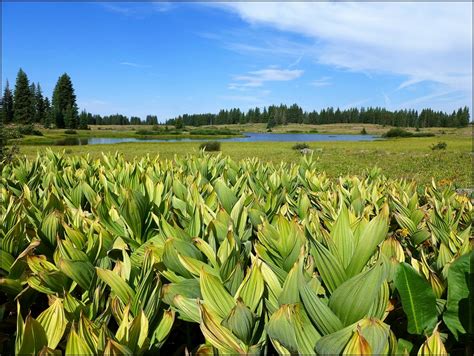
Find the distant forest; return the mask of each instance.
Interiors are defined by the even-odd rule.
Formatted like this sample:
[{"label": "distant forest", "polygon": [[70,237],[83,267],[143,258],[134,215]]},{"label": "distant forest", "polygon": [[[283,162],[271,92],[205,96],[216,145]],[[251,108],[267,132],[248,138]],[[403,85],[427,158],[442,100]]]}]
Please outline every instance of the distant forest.
[{"label": "distant forest", "polygon": [[222,110],[217,114],[187,114],[168,120],[167,124],[178,126],[188,125],[192,126],[253,123],[266,123],[269,128],[279,125],[285,125],[290,123],[309,124],[362,123],[385,125],[401,127],[463,127],[469,124],[470,116],[468,107],[460,108],[450,114],[440,111],[435,111],[431,109],[424,109],[419,112],[415,110],[402,110],[390,111],[386,109],[377,107],[361,108],[352,108],[343,110],[331,108],[308,112],[296,104],[290,106],[282,105],[251,109],[244,113],[240,109]]},{"label": "distant forest", "polygon": [[[448,113],[427,108],[420,111],[409,109],[391,111],[384,108],[377,107],[341,109],[331,107],[317,111],[305,111],[296,104],[289,106],[281,104],[262,108],[252,108],[245,112],[237,108],[226,110],[221,110],[216,114],[209,113],[203,114],[186,114],[166,120],[165,124],[181,128],[186,126],[221,125],[255,123],[264,123],[269,128],[279,125],[285,125],[291,123],[309,124],[364,123],[403,127],[463,127],[468,125],[470,121],[470,115],[468,106]],[[59,77],[51,100],[43,95],[40,84],[30,83],[26,74],[21,68],[17,76],[14,90],[11,90],[7,80],[1,101],[1,118],[3,123],[31,124],[36,123],[41,124],[47,128],[56,128],[85,129],[90,125],[158,125],[159,121],[157,115],[147,115],[144,120],[136,116],[129,117],[121,114],[103,116],[83,111],[79,113],[73,86],[71,78],[65,73]]]}]

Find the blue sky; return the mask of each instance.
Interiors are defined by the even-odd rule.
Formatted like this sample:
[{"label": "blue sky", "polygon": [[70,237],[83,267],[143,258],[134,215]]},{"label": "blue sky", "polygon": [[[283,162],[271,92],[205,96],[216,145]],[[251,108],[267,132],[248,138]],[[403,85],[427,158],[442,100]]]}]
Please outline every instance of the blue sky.
[{"label": "blue sky", "polygon": [[390,109],[431,107],[447,111],[466,105],[472,107],[472,3],[348,3],[342,2],[306,3],[125,3],[121,2],[91,3],[40,3],[2,2],[2,86],[7,78],[13,86],[19,66],[24,69],[32,81],[39,82],[49,97],[60,74],[66,72],[72,77],[80,108],[99,114],[121,113],[142,116],[155,113],[162,120],[183,113],[215,112],[222,108],[239,107],[246,110],[251,107],[283,103],[297,103],[307,110],[329,107],[382,106]]}]

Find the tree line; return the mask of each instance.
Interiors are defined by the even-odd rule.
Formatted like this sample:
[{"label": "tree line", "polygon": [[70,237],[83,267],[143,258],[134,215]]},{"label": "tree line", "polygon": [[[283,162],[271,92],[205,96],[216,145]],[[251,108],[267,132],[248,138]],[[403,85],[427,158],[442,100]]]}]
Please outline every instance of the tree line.
[{"label": "tree line", "polygon": [[435,111],[428,108],[420,111],[403,109],[392,111],[379,107],[339,109],[330,107],[319,111],[305,111],[296,104],[289,106],[282,104],[278,106],[274,105],[261,109],[257,107],[244,112],[237,108],[229,110],[221,110],[216,114],[209,113],[203,114],[185,114],[169,120],[165,123],[172,125],[180,126],[187,125],[191,126],[259,123],[266,123],[269,128],[279,125],[285,125],[290,123],[307,124],[363,123],[403,127],[463,127],[469,125],[470,115],[468,106],[458,109],[449,114],[442,111]]},{"label": "tree line", "polygon": [[68,74],[65,73],[60,76],[55,86],[51,100],[43,94],[40,84],[32,82],[31,85],[26,73],[19,68],[13,92],[7,79],[2,98],[2,121],[6,124],[13,123],[25,125],[37,123],[41,124],[48,128],[52,127],[73,129],[78,128],[87,128],[87,122],[83,121],[78,114],[78,107],[76,103],[76,97],[71,79]]},{"label": "tree line", "polygon": [[[379,107],[339,109],[330,107],[319,111],[305,111],[296,104],[289,106],[281,104],[262,108],[254,107],[245,112],[237,108],[226,110],[221,110],[216,114],[211,113],[199,114],[186,114],[167,120],[166,124],[181,128],[185,126],[220,125],[231,124],[266,123],[268,128],[291,123],[310,124],[359,123],[377,124],[400,127],[463,127],[468,125],[470,121],[470,114],[467,106],[449,113],[433,110],[429,108],[418,111],[405,109],[392,111]],[[143,121],[140,117],[117,114],[103,116],[89,113],[85,111],[79,113],[71,77],[66,73],[62,74],[59,78],[54,89],[51,101],[43,93],[39,83],[30,83],[26,74],[21,68],[17,75],[14,91],[11,91],[8,79],[1,100],[2,108],[1,113],[3,123],[31,124],[37,123],[49,128],[86,129],[90,125],[155,125],[159,123],[156,115],[148,115]]]}]

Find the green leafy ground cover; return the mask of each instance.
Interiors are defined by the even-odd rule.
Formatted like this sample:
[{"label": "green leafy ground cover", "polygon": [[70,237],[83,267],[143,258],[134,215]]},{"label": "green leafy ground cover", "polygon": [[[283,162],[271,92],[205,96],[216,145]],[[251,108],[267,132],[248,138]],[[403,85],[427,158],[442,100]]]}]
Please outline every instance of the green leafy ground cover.
[{"label": "green leafy ground cover", "polygon": [[253,157],[237,162],[229,158],[204,153],[168,160],[152,156],[129,160],[120,155],[87,156],[63,155],[48,151],[32,160],[21,158],[1,170],[0,271],[2,354],[151,354],[189,351],[201,354],[411,354],[433,355],[472,352],[473,323],[472,264],[474,257],[471,233],[473,210],[470,198],[455,193],[452,185],[419,185],[416,181],[392,180],[374,168],[359,177],[347,176],[332,180],[320,171],[320,162],[305,156],[292,163],[267,163]]}]

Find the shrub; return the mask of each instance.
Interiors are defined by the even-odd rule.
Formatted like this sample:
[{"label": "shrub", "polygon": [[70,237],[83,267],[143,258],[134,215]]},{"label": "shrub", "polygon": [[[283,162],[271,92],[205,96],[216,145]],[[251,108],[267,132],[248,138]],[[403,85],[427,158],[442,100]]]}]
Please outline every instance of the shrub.
[{"label": "shrub", "polygon": [[433,133],[425,132],[421,132],[413,133],[408,131],[401,128],[393,128],[388,131],[381,136],[384,137],[388,138],[399,137],[431,137],[435,135]]},{"label": "shrub", "polygon": [[306,143],[298,143],[293,146],[292,147],[293,150],[299,150],[308,149],[309,147],[310,146]]},{"label": "shrub", "polygon": [[160,128],[159,130],[151,129],[153,130],[141,129],[137,130],[135,133],[138,135],[150,136],[165,135],[179,135],[183,134],[183,131],[181,130],[170,130],[165,132],[165,131]]},{"label": "shrub", "polygon": [[400,128],[393,128],[391,129],[382,135],[384,137],[412,137],[413,135],[413,133],[412,133]]},{"label": "shrub", "polygon": [[207,128],[209,129],[196,129],[192,131],[190,131],[190,135],[235,135],[239,134],[239,132],[228,129],[227,129]]},{"label": "shrub", "polygon": [[447,147],[447,143],[445,142],[439,142],[437,144],[433,144],[432,146],[429,147],[433,150],[445,150]]},{"label": "shrub", "polygon": [[216,141],[212,141],[208,142],[205,142],[203,143],[199,146],[201,150],[208,151],[208,152],[213,151],[220,151],[221,147],[219,146],[221,146],[220,142]]},{"label": "shrub", "polygon": [[74,130],[72,129],[68,129],[63,132],[66,134],[76,134],[78,133]]},{"label": "shrub", "polygon": [[22,125],[18,127],[18,132],[22,135],[26,135],[43,136],[43,133],[30,124],[31,125]]},{"label": "shrub", "polygon": [[23,136],[19,131],[17,128],[10,127],[8,128],[4,128],[4,135],[6,140],[11,139],[18,139],[23,137]]}]

